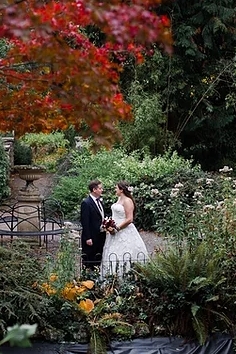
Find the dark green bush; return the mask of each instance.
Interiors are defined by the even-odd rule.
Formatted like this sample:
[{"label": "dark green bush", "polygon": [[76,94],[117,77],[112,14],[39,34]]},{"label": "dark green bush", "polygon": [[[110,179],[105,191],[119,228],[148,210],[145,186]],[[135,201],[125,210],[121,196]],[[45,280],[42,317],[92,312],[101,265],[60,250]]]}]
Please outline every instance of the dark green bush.
[{"label": "dark green bush", "polygon": [[174,249],[166,249],[165,252],[157,254],[151,262],[144,265],[136,264],[136,278],[139,289],[143,296],[136,300],[147,316],[146,320],[150,327],[150,331],[155,333],[156,329],[161,327],[165,329],[165,335],[180,335],[187,339],[197,339],[202,344],[204,344],[209,335],[217,331],[227,332],[231,332],[235,323],[234,306],[233,298],[229,301],[231,291],[227,285],[227,279],[221,265],[221,260],[220,253],[214,254],[207,244],[203,243],[193,250],[191,250],[186,247],[180,250]]},{"label": "dark green bush", "polygon": [[65,138],[68,142],[70,146],[70,147],[74,148],[75,146],[75,138],[78,134],[79,133],[75,130],[74,126],[70,126],[67,130],[64,131],[64,136]]},{"label": "dark green bush", "polygon": [[17,140],[15,140],[14,145],[14,164],[17,165],[31,165],[32,163],[32,151],[31,147],[25,144],[21,141]]},{"label": "dark green bush", "polygon": [[0,139],[0,154],[1,158],[0,163],[0,200],[5,198],[9,196],[10,191],[9,184],[9,169],[10,171],[9,161],[6,153],[4,149],[3,143],[1,137]]},{"label": "dark green bush", "polygon": [[16,323],[40,323],[39,313],[42,305],[41,303],[42,299],[41,295],[35,292],[32,287],[33,283],[39,279],[41,275],[41,267],[39,262],[35,259],[34,255],[28,245],[18,242],[10,244],[9,245],[6,240],[4,247],[0,247],[1,268],[0,271],[0,310],[1,314],[0,323],[0,337],[4,334],[8,326],[12,326]]}]

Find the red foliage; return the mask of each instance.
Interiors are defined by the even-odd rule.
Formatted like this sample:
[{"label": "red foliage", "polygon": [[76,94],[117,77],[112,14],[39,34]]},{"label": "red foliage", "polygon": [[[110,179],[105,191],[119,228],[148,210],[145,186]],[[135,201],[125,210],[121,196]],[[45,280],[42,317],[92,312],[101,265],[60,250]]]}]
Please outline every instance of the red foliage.
[{"label": "red foliage", "polygon": [[[118,85],[121,66],[111,60],[111,53],[121,57],[130,52],[135,55],[138,63],[143,61],[142,53],[146,46],[155,42],[160,42],[166,51],[171,51],[172,40],[169,19],[165,16],[158,17],[155,13],[151,11],[152,6],[159,4],[158,0],[138,0],[132,1],[113,0],[109,1],[85,0],[64,0],[59,1],[47,0],[2,0],[0,6],[1,15],[0,24],[0,36],[8,39],[12,45],[7,57],[0,60],[0,78],[2,82],[0,89],[1,104],[0,109],[0,131],[14,130],[18,136],[30,131],[40,131],[47,132],[57,129],[66,129],[71,123],[79,130],[84,122],[91,128],[86,130],[88,135],[93,134],[97,142],[108,145],[114,141],[117,136],[116,129],[118,121],[132,119],[131,108],[124,100]],[[96,26],[106,35],[106,41],[102,47],[97,47],[84,35],[83,28],[90,24]]]}]

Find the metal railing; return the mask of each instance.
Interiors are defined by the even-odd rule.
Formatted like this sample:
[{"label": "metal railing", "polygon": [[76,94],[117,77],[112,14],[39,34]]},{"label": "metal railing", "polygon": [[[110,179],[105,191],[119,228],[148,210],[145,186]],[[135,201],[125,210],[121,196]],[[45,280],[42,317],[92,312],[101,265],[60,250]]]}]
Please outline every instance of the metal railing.
[{"label": "metal railing", "polygon": [[45,245],[47,250],[49,237],[53,239],[55,235],[61,235],[64,231],[64,216],[59,204],[56,200],[48,198],[42,201],[41,205],[35,206],[16,202],[12,205],[6,204],[1,204],[0,209],[0,232],[1,246],[3,243],[4,239],[10,238],[10,241],[17,237],[18,238],[35,240],[39,246]]},{"label": "metal railing", "polygon": [[[53,199],[50,198],[43,200],[40,206],[35,206],[24,204],[19,204],[17,201],[14,205],[2,204],[0,207],[0,242],[2,246],[5,240],[10,240],[11,243],[16,237],[26,241],[30,239],[35,241],[39,247],[44,246],[48,250],[50,244],[59,241],[60,241],[62,235],[66,237],[66,233],[68,233],[68,241],[75,241],[75,255],[78,265],[78,273],[81,273],[84,268],[83,264],[83,260],[87,255],[82,254],[81,239],[81,232],[82,228],[79,222],[74,223],[64,220],[64,216],[59,203]],[[102,277],[105,277],[111,275],[122,277],[129,272],[134,263],[138,262],[143,264],[147,262],[148,258],[144,253],[140,252],[134,259],[130,253],[126,251],[120,259],[116,253],[111,253],[108,258],[108,260],[100,262],[102,257],[98,254],[98,265],[95,267]],[[30,207],[27,215],[22,209]],[[56,252],[59,248],[59,242],[56,246]]]}]

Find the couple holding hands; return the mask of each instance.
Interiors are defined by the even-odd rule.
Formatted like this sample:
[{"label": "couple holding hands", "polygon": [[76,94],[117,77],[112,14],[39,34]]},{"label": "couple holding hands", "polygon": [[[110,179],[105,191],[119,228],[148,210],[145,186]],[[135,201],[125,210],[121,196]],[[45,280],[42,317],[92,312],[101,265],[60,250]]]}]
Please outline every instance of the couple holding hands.
[{"label": "couple holding hands", "polygon": [[85,267],[93,270],[97,267],[100,267],[102,274],[120,273],[121,276],[125,271],[124,267],[129,268],[131,262],[140,261],[144,261],[148,259],[148,253],[145,245],[133,222],[135,211],[135,202],[132,196],[128,185],[125,181],[121,181],[116,184],[115,189],[118,200],[111,206],[112,216],[111,226],[109,226],[110,222],[106,223],[107,218],[105,218],[103,206],[100,200],[103,190],[102,182],[98,180],[94,180],[89,183],[89,189],[90,193],[88,197],[84,199],[81,205],[81,215],[82,233],[81,237],[82,243],[82,260]]}]

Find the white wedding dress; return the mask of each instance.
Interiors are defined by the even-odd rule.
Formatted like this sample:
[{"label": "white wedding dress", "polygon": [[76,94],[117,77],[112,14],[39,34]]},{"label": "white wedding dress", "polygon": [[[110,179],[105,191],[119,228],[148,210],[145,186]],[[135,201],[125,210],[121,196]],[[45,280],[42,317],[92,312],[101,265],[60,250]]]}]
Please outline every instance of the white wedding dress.
[{"label": "white wedding dress", "polygon": [[[101,266],[101,275],[118,274],[116,275],[121,276],[129,270],[133,262],[147,262],[149,258],[147,249],[141,237],[133,223],[131,223],[126,227],[113,235],[107,233],[106,239],[103,251],[103,254]],[[112,219],[115,221],[116,225],[120,225],[125,219],[125,211],[123,205],[116,203],[111,206],[112,214]]]}]

